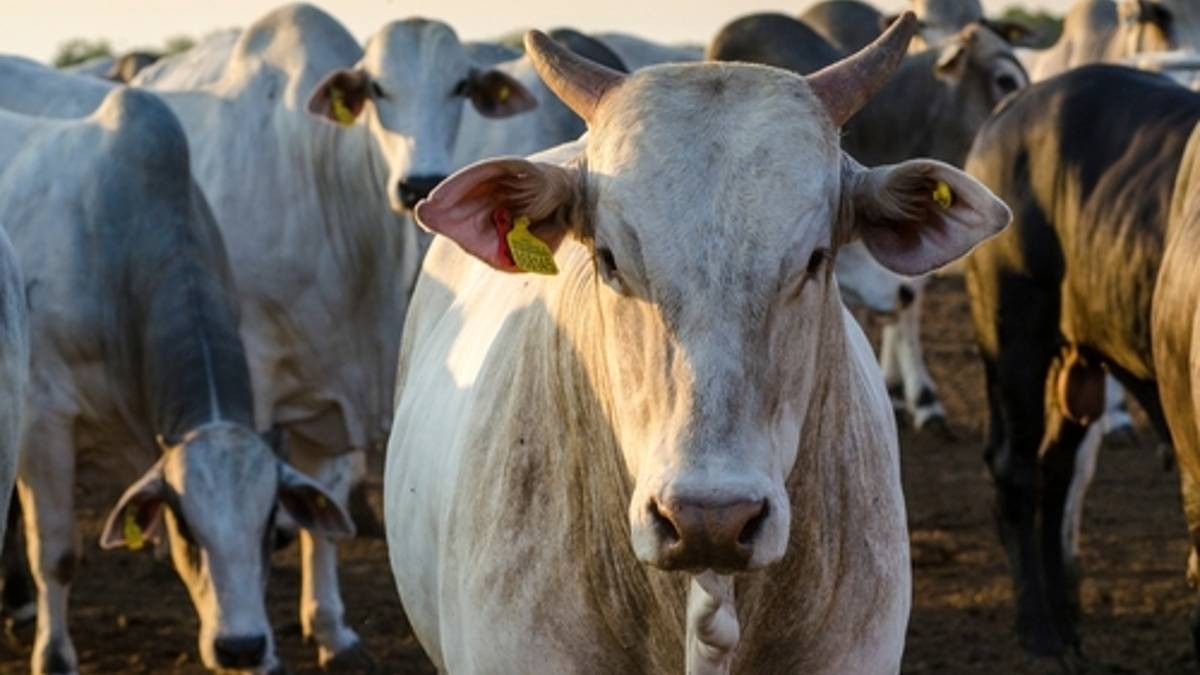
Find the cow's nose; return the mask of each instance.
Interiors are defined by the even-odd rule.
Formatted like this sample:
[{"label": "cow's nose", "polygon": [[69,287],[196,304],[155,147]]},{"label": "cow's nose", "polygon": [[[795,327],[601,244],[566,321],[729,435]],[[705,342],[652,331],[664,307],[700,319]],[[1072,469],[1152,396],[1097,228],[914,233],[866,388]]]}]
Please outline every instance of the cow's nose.
[{"label": "cow's nose", "polygon": [[656,565],[666,570],[696,570],[713,569],[723,573],[746,569],[754,551],[754,541],[767,517],[768,505],[766,500],[711,503],[699,500],[678,499],[652,500],[649,507],[662,549]]},{"label": "cow's nose", "polygon": [[423,175],[419,176],[412,176],[398,183],[398,195],[402,204],[409,209],[414,208],[419,201],[424,198],[440,183],[447,177],[443,175]]},{"label": "cow's nose", "polygon": [[906,284],[902,284],[899,288],[898,295],[899,304],[901,309],[909,307],[915,299],[916,295],[914,290]]},{"label": "cow's nose", "polygon": [[261,664],[265,655],[267,641],[264,635],[250,636],[220,637],[215,639],[214,648],[218,664],[223,668],[255,668]]}]

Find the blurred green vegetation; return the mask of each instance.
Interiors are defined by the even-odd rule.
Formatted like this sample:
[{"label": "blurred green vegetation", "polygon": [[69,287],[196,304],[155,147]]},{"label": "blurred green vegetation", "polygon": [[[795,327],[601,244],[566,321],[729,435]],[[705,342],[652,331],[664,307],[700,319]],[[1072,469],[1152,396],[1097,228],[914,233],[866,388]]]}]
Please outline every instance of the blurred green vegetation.
[{"label": "blurred green vegetation", "polygon": [[[53,65],[58,68],[68,67],[100,57],[112,57],[116,55],[109,41],[104,39],[97,39],[75,38],[62,43],[59,47],[52,61]],[[160,57],[172,55],[189,50],[197,43],[194,38],[184,35],[178,35],[166,39],[161,48],[141,48],[133,50],[148,53]]]},{"label": "blurred green vegetation", "polygon": [[91,40],[76,37],[61,44],[53,60],[53,66],[60,68],[66,67],[87,61],[98,57],[113,56],[113,51],[109,42],[103,39]]}]

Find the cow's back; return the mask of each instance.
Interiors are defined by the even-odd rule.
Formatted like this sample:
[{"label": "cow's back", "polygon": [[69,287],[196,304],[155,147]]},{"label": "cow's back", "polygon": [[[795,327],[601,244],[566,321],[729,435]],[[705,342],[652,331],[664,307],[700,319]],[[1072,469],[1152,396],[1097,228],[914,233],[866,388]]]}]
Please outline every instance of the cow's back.
[{"label": "cow's back", "polygon": [[[970,155],[967,168],[1013,208],[1014,224],[971,256],[969,266],[978,285],[971,290],[982,307],[997,302],[995,282],[1005,275],[1026,278],[1046,289],[1061,283],[1062,329],[1066,339],[1101,351],[1136,378],[1152,377],[1149,321],[1130,322],[1128,316],[1149,317],[1175,175],[1191,128],[1200,117],[1200,97],[1160,76],[1113,66],[1087,66],[1039,84],[1017,96],[982,128]],[[998,335],[980,335],[981,344],[995,348]]]},{"label": "cow's back", "polygon": [[[113,91],[90,118],[78,121],[42,121],[20,151],[0,168],[0,215],[27,270],[30,312],[39,343],[34,362],[46,365],[45,374],[75,380],[41,384],[72,391],[74,400],[54,399],[54,404],[88,411],[83,423],[111,429],[113,419],[148,419],[158,434],[182,433],[213,417],[207,395],[222,403],[221,417],[250,425],[252,406],[237,325],[233,286],[220,237],[206,203],[189,173],[187,140],[171,111],[153,95],[130,88]],[[49,191],[43,188],[50,174],[56,176]]]}]

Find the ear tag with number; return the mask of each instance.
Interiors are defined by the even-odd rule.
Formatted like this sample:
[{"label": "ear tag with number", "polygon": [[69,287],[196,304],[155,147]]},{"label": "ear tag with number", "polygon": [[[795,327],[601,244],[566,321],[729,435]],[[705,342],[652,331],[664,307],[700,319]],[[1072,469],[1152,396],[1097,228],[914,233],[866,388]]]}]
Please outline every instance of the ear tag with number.
[{"label": "ear tag with number", "polygon": [[518,216],[514,222],[513,228],[506,236],[509,249],[516,266],[523,271],[547,275],[555,275],[558,271],[552,252],[547,244],[541,240],[529,230],[530,220],[524,216]]},{"label": "ear tag with number", "polygon": [[937,181],[935,188],[932,194],[933,199],[942,209],[948,209],[952,207],[954,203],[954,194],[949,185],[943,181]]},{"label": "ear tag with number", "polygon": [[130,505],[125,509],[123,521],[123,531],[126,544],[131,551],[137,551],[145,546],[145,540],[143,532],[137,521],[137,505]]},{"label": "ear tag with number", "polygon": [[334,116],[339,123],[346,126],[351,126],[356,122],[356,117],[353,112],[345,105],[344,94],[339,88],[333,87],[330,91],[330,96],[331,108]]}]

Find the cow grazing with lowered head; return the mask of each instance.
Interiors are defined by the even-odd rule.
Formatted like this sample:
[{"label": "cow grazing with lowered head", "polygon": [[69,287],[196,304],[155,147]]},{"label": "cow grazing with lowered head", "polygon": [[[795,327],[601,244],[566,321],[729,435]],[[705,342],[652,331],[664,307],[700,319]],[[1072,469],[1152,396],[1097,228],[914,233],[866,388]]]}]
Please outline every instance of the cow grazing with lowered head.
[{"label": "cow grazing with lowered head", "polygon": [[977,249],[967,261],[966,278],[976,335],[985,368],[990,413],[985,458],[995,484],[997,524],[1010,564],[1017,604],[1017,631],[1025,649],[1036,655],[1058,656],[1079,649],[1077,555],[1082,504],[1102,435],[1097,421],[1104,411],[1106,373],[1112,374],[1136,397],[1160,432],[1165,429],[1156,381],[1162,374],[1152,357],[1151,308],[1176,173],[1189,135],[1200,118],[1200,96],[1158,75],[1116,66],[1095,65],[1077,69],[1027,89],[1008,103],[981,130],[966,168],[1014,208],[1015,222],[1003,235]]},{"label": "cow grazing with lowered head", "polygon": [[[423,250],[409,214],[411,207],[452,170],[452,153],[464,105],[493,119],[526,112],[535,104],[528,92],[508,75],[472,62],[451,27],[437,21],[411,19],[387,23],[361,46],[339,22],[315,7],[299,4],[276,9],[245,29],[230,48],[209,51],[219,66],[186,58],[150,71],[154,89],[180,118],[191,142],[195,178],[210,200],[227,245],[242,307],[242,329],[260,423],[282,428],[296,467],[325,484],[340,502],[360,475],[362,450],[383,446],[391,420],[396,358],[405,313]],[[320,663],[355,661],[364,653],[358,636],[346,623],[338,582],[336,543],[322,536],[301,531],[302,583],[300,614],[302,632],[316,643]]]},{"label": "cow grazing with lowered head", "polygon": [[[0,217],[26,270],[33,350],[20,482],[30,561],[38,591],[37,633],[32,656],[33,673],[73,673],[80,668],[67,625],[67,597],[79,556],[72,509],[76,457],[92,457],[104,466],[141,472],[114,506],[101,535],[101,547],[137,547],[167,535],[175,568],[186,585],[200,620],[199,651],[206,667],[227,671],[271,672],[279,668],[264,599],[276,513],[285,511],[295,523],[330,537],[352,533],[349,519],[325,489],[287,464],[257,432],[249,372],[238,328],[238,303],[224,247],[209,206],[191,175],[187,140],[174,114],[154,95],[41,68],[49,91],[76,90],[76,110],[95,109],[85,118],[63,120],[0,112]],[[38,98],[37,87],[23,91],[26,97]]]},{"label": "cow grazing with lowered head", "polygon": [[[909,605],[910,571],[894,422],[869,344],[840,301],[832,266],[841,245],[858,237],[883,264],[903,274],[921,273],[948,262],[1003,227],[1010,216],[1003,204],[956,169],[928,159],[866,170],[840,151],[838,129],[882,84],[902,56],[915,22],[907,15],[866,51],[807,78],[781,70],[746,64],[665,65],[621,75],[574,55],[539,32],[526,36],[527,50],[548,86],[589,125],[585,139],[530,159],[504,158],[475,163],[446,180],[416,209],[417,220],[438,234],[425,262],[407,321],[385,478],[386,517],[392,566],[408,617],[422,644],[442,672],[749,673],[881,673],[898,671]],[[959,198],[943,209],[931,197],[940,181]]]},{"label": "cow grazing with lowered head", "polygon": [[[978,128],[1003,98],[1029,83],[1010,46],[986,26],[971,24],[939,47],[907,56],[881,94],[846,124],[843,144],[848,153],[867,166],[899,162],[908,159],[927,156],[961,166]],[[720,30],[707,49],[709,59],[754,62],[785,68],[801,74],[813,72],[838,59],[839,51],[803,22],[780,14],[755,14],[735,20]],[[920,342],[919,323],[921,281],[901,285],[893,282],[880,287],[899,302],[897,319],[885,325],[881,356],[898,408],[907,412],[918,429],[932,423],[936,429],[945,430],[945,415],[923,358]],[[852,278],[849,264],[839,265],[839,273],[846,273],[846,281],[864,276],[887,279],[866,269]]]}]

